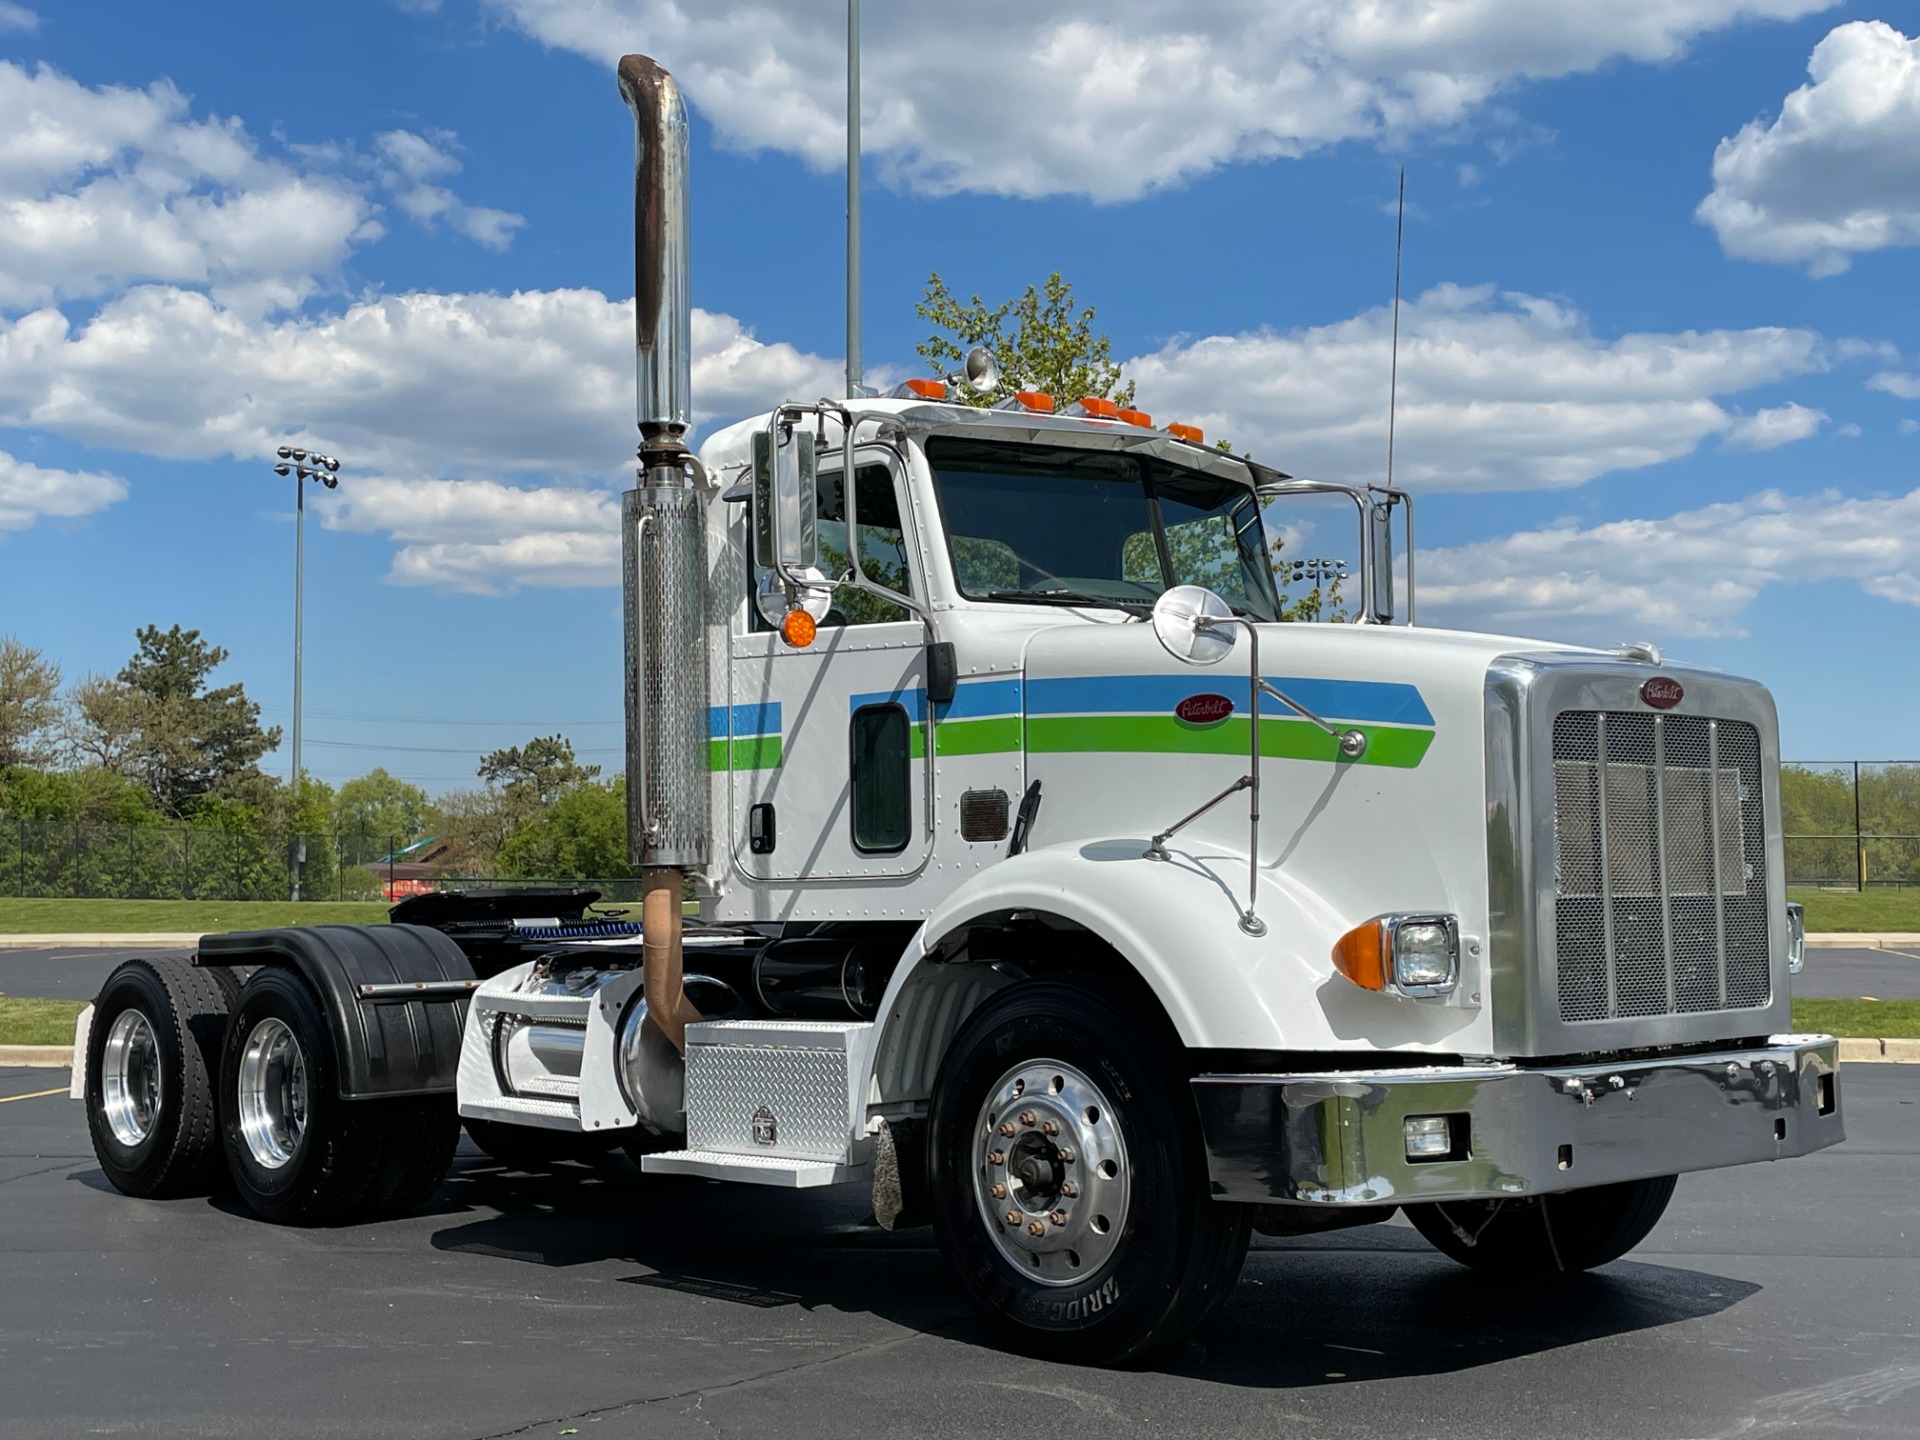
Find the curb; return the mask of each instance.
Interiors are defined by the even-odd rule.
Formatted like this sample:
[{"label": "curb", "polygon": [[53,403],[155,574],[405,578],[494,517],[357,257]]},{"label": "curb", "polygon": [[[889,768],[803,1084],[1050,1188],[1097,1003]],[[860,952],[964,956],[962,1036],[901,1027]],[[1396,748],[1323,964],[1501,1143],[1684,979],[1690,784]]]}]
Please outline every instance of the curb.
[{"label": "curb", "polygon": [[1884,949],[1909,949],[1920,948],[1920,933],[1892,932],[1872,933],[1823,932],[1806,935],[1807,948]]},{"label": "curb", "polygon": [[188,950],[197,949],[202,936],[199,932],[129,932],[123,933],[37,934],[0,934],[0,950],[17,949],[69,949],[110,948]]},{"label": "curb", "polygon": [[55,1068],[72,1069],[73,1047],[69,1045],[0,1045],[0,1067]]}]

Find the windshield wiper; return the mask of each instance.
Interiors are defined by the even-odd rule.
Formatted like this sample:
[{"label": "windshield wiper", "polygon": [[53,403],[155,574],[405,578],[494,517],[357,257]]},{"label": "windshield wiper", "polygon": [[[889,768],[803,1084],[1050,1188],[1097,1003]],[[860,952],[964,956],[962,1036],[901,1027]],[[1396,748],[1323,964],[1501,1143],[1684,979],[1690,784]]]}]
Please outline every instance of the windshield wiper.
[{"label": "windshield wiper", "polygon": [[1133,601],[1072,590],[1027,591],[1019,590],[997,590],[986,593],[982,598],[990,601],[1019,602],[1073,606],[1088,606],[1117,609],[1136,616],[1144,616],[1152,609],[1145,601]]}]

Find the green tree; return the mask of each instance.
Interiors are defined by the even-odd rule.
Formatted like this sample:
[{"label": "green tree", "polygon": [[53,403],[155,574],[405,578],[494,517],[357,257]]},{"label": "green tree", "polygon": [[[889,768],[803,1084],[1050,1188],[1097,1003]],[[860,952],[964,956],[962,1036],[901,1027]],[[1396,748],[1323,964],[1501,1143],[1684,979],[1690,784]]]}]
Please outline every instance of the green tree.
[{"label": "green tree", "polygon": [[366,775],[342,783],[332,805],[331,825],[340,843],[344,863],[357,865],[379,858],[391,849],[413,843],[428,834],[431,806],[423,789],[392,777],[384,768],[375,768]]},{"label": "green tree", "polygon": [[500,851],[500,866],[511,875],[545,878],[594,878],[625,877],[636,873],[628,862],[624,776],[605,781],[585,781],[571,786],[540,815],[516,827]]},{"label": "green tree", "polygon": [[1029,285],[1022,296],[989,307],[976,293],[968,303],[961,303],[937,272],[932,272],[915,313],[936,327],[935,333],[915,349],[941,378],[961,367],[970,348],[985,345],[1001,366],[1001,386],[989,395],[964,391],[960,398],[971,405],[989,406],[1018,390],[1038,390],[1055,396],[1060,406],[1086,396],[1111,399],[1126,407],[1133,404],[1135,387],[1112,357],[1110,337],[1093,330],[1094,307],[1076,308],[1071,285],[1055,270],[1039,289]]},{"label": "green tree", "polygon": [[136,632],[138,651],[112,681],[91,676],[75,688],[74,752],[108,769],[143,781],[166,816],[185,819],[210,796],[231,794],[259,776],[258,760],[279,743],[280,730],[259,725],[259,708],[238,684],[210,688],[210,674],[228,658],[228,652],[203,640],[199,632],[175,625],[165,632],[149,625]]},{"label": "green tree", "polygon": [[561,734],[531,739],[524,747],[510,747],[483,754],[476,772],[489,786],[500,790],[514,808],[529,815],[552,804],[567,788],[598,777],[601,766],[579,764],[571,742]]},{"label": "green tree", "polygon": [[0,769],[12,766],[45,766],[53,760],[49,736],[60,715],[59,689],[61,678],[59,666],[12,636],[0,636]]}]

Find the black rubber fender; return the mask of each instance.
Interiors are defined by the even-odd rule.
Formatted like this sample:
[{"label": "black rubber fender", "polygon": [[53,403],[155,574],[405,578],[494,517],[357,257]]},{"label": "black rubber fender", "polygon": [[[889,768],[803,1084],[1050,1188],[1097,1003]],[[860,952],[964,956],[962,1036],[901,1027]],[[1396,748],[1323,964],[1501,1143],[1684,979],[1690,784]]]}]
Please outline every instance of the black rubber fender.
[{"label": "black rubber fender", "polygon": [[361,996],[362,985],[475,980],[473,969],[461,948],[440,931],[421,926],[400,924],[376,926],[343,925],[229,933],[202,937],[196,963],[203,967],[282,965],[297,971],[314,993],[326,1015],[336,1050],[336,1092],[344,1100],[454,1094],[468,1000],[465,996],[371,1000]]}]

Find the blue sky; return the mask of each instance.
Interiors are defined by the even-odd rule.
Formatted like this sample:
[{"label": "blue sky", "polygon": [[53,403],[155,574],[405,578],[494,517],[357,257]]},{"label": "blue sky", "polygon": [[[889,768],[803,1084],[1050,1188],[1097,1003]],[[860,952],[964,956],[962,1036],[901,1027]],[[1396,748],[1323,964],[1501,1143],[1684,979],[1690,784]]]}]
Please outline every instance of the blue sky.
[{"label": "blue sky", "polygon": [[[1920,755],[1912,645],[1920,609],[1920,11],[1796,0],[1631,0],[1554,12],[1530,0],[1199,0],[1050,11],[990,0],[963,9],[867,6],[866,354],[872,371],[915,372],[913,304],[929,270],[997,300],[1059,268],[1094,306],[1157,418],[1192,420],[1295,472],[1377,479],[1382,461],[1395,176],[1409,184],[1397,473],[1420,494],[1422,620],[1597,643],[1649,637],[1683,658],[1757,675],[1776,692],[1789,756]],[[276,724],[290,718],[292,487],[268,470],[273,445],[302,438],[344,458],[343,486],[308,512],[307,766],[335,782],[380,763],[437,791],[471,783],[475,751],[561,728],[594,760],[617,767],[619,632],[612,509],[631,448],[629,127],[612,85],[612,57],[646,49],[681,76],[694,106],[696,402],[709,424],[836,384],[842,350],[841,0],[672,5],[662,0],[358,0],[282,6],[6,0],[0,26],[0,624],[77,676],[117,669],[143,622],[201,627]]]}]

